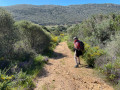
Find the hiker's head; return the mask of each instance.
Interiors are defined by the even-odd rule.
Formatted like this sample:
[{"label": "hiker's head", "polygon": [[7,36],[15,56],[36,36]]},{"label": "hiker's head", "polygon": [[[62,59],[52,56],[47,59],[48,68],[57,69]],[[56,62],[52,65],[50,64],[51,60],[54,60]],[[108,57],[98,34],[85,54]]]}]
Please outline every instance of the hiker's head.
[{"label": "hiker's head", "polygon": [[78,40],[78,38],[76,37],[72,38],[75,40]]}]

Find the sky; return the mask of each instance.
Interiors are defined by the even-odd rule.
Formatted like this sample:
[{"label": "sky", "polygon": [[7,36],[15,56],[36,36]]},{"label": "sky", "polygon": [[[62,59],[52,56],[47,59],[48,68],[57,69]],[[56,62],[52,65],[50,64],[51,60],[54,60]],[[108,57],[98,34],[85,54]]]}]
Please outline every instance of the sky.
[{"label": "sky", "polygon": [[97,3],[96,4],[111,3],[116,4],[120,4],[120,0],[0,0],[0,6],[9,6],[19,4],[25,4],[40,5],[61,5],[65,6],[69,5],[82,4],[90,4],[95,3],[93,4]]}]

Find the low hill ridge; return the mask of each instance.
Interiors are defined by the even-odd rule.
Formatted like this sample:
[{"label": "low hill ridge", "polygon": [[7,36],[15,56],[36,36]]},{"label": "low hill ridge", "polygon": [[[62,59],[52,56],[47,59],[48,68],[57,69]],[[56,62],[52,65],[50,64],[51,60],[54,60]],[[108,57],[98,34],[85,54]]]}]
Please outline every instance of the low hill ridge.
[{"label": "low hill ridge", "polygon": [[44,25],[48,25],[63,24],[69,24],[73,23],[72,24],[80,22],[85,19],[93,15],[100,14],[117,13],[119,13],[120,11],[120,5],[114,4],[89,4],[73,5],[66,6],[54,5],[34,5],[24,4],[20,4],[22,5],[6,6],[2,8],[4,8],[8,10],[8,11],[12,13],[16,21],[17,20],[23,20],[23,19],[31,21],[38,24]]}]

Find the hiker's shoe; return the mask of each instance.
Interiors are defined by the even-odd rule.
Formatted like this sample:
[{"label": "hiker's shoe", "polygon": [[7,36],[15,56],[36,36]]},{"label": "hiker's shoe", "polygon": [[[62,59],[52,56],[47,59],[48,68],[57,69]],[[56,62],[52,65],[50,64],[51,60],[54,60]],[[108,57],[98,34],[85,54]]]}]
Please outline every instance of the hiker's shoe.
[{"label": "hiker's shoe", "polygon": [[78,63],[78,65],[81,65],[81,63]]},{"label": "hiker's shoe", "polygon": [[75,65],[75,68],[78,68],[78,65]]}]

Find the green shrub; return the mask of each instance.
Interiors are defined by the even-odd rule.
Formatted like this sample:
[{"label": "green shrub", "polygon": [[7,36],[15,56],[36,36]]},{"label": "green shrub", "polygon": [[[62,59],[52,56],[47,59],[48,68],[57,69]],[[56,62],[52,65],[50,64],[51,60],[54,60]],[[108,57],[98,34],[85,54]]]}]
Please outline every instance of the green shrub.
[{"label": "green shrub", "polygon": [[74,46],[73,42],[68,42],[70,41],[67,42],[68,48],[72,51],[74,51]]},{"label": "green shrub", "polygon": [[35,87],[35,86],[32,80],[33,78],[25,73],[21,71],[20,72],[13,75],[8,75],[10,76],[6,75],[5,71],[1,71],[0,69],[0,89],[3,90],[7,90],[16,89],[14,88],[18,89],[20,86],[24,88],[28,89],[32,88],[31,89]]},{"label": "green shrub", "polygon": [[117,85],[115,86],[115,90],[120,90],[120,80],[119,80]]},{"label": "green shrub", "polygon": [[31,89],[35,87],[35,86],[32,80],[32,77],[21,71],[16,75],[17,85],[20,86],[21,86],[27,89],[31,88]]},{"label": "green shrub", "polygon": [[53,51],[55,48],[57,44],[58,46],[59,41],[58,43],[58,36],[51,35],[51,39],[50,43],[49,48],[47,48],[44,52],[46,53],[42,53],[46,56],[52,57],[53,55]]},{"label": "green shrub", "polygon": [[39,54],[40,55],[38,55],[33,59],[36,61],[42,62],[43,58],[43,56]]},{"label": "green shrub", "polygon": [[89,66],[94,67],[95,63],[95,60],[99,57],[104,54],[104,51],[100,49],[99,48],[98,46],[94,47],[92,47],[88,44],[84,42],[85,46],[85,49],[83,57],[85,61],[86,61]]},{"label": "green shrub", "polygon": [[69,41],[68,40],[68,36],[64,34],[60,34],[59,38],[58,36],[59,42]]},{"label": "green shrub", "polygon": [[111,71],[114,67],[112,63],[108,63],[105,65],[106,71],[107,74],[111,74]]},{"label": "green shrub", "polygon": [[115,30],[113,24],[114,20],[111,15],[95,15],[97,16],[92,16],[92,17],[84,21],[82,21],[82,23],[75,25],[73,25],[69,28],[68,28],[67,32],[70,38],[69,40],[72,40],[73,37],[76,36],[82,40],[83,41],[88,43],[93,46],[97,46],[104,47],[104,46],[107,42],[111,40],[111,35],[114,35]]},{"label": "green shrub", "polygon": [[31,64],[27,69],[23,70],[28,73],[26,74],[32,75],[34,77],[38,76],[37,75],[40,71],[44,65],[46,63],[44,62],[45,56],[44,58],[41,54],[37,54],[39,55],[36,55],[31,63]]},{"label": "green shrub", "polygon": [[[38,74],[43,66],[45,62],[43,61],[45,58],[43,56],[39,54],[40,55],[37,55],[35,56],[33,61],[30,63],[28,62],[30,61],[21,62],[19,62],[23,64],[21,65],[26,67],[27,68],[23,68],[19,67],[19,63],[18,62],[16,66],[15,63],[13,67],[12,65],[9,69],[10,70],[6,69],[8,70],[0,70],[0,88],[7,89],[7,88],[12,89],[19,89],[17,88],[22,87],[22,89],[33,89],[35,86],[33,82],[33,78],[35,78]],[[12,73],[11,74],[13,75],[9,75],[9,73],[7,72],[11,71],[12,69]]]},{"label": "green shrub", "polygon": [[45,49],[49,47],[50,43],[50,39],[49,35],[48,35],[43,31],[42,27],[41,27],[38,25],[28,21],[18,21],[20,22],[16,22],[15,25],[17,27],[21,30],[22,30],[22,33],[25,38],[27,38],[27,39],[30,44],[32,49],[33,49],[38,53],[42,53]]},{"label": "green shrub", "polygon": [[105,72],[102,72],[108,76],[107,78],[112,81],[116,80],[114,79],[117,78],[117,75],[113,64],[109,63],[108,63],[104,66],[106,67],[102,70]]},{"label": "green shrub", "polygon": [[13,76],[15,75],[6,75],[7,70],[4,69],[2,72],[0,69],[0,89],[2,90],[6,90],[7,88],[7,90],[12,88],[12,83],[15,77]]},{"label": "green shrub", "polygon": [[0,8],[0,57],[4,57],[4,59],[8,59],[9,57],[9,59],[13,57],[13,44],[20,38],[18,37],[19,31],[18,33],[14,26],[14,21],[11,16],[8,12]]},{"label": "green shrub", "polygon": [[[104,61],[106,61],[107,60],[107,63],[106,62],[104,62],[99,66],[101,72],[104,73],[107,76],[107,78],[115,84],[117,85],[120,77],[120,58],[117,58],[116,60],[115,59],[113,60],[113,58],[109,58],[109,59],[108,58],[106,59],[104,58]],[[103,57],[101,56],[103,60]],[[99,59],[98,60],[99,60]],[[108,59],[108,60],[107,59]],[[110,60],[109,60],[110,59]],[[102,62],[102,61],[101,61]],[[111,62],[112,61],[112,62]]]},{"label": "green shrub", "polygon": [[28,60],[33,59],[36,54],[36,51],[32,49],[30,43],[29,44],[28,40],[24,40],[26,39],[19,41],[14,44],[14,60],[19,61],[30,61]]}]

